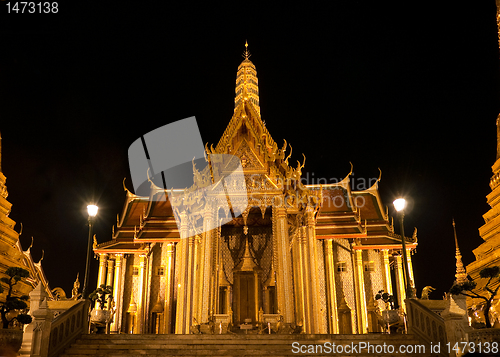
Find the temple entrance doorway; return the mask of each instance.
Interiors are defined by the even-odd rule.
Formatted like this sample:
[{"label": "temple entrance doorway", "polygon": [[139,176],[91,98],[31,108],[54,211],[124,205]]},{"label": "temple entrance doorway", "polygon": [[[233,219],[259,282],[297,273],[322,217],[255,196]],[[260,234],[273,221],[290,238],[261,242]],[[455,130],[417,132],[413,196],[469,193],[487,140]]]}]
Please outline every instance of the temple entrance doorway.
[{"label": "temple entrance doorway", "polygon": [[[269,297],[268,291],[274,287],[272,264],[273,254],[272,249],[272,232],[271,209],[269,208],[263,213],[260,208],[252,208],[249,213],[245,223],[242,217],[237,217],[227,224],[221,227],[221,233],[220,256],[222,268],[219,273],[219,314],[232,313],[233,326],[237,327],[242,324],[248,323],[257,324],[259,317],[259,313],[261,309],[266,313],[273,313],[267,311],[269,306],[275,304],[268,301]],[[224,312],[221,307],[225,307]]]}]

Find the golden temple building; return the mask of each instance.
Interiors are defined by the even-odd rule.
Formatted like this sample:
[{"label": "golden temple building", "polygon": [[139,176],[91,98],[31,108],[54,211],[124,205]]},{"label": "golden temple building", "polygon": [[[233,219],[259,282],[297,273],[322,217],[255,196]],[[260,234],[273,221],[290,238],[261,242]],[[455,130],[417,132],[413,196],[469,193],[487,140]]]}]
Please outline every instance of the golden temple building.
[{"label": "golden temple building", "polygon": [[[484,287],[488,279],[480,279],[479,272],[485,268],[496,266],[500,266],[500,122],[500,114],[497,120],[497,159],[492,167],[493,175],[490,180],[489,184],[492,191],[486,196],[487,202],[491,208],[483,216],[485,223],[479,229],[479,233],[484,242],[473,250],[476,260],[466,266],[466,272],[474,281],[478,282],[478,293],[484,296],[489,296],[489,292]],[[500,297],[497,296],[492,306],[500,316]],[[481,301],[468,298],[468,307],[470,308],[474,305],[482,303]],[[494,283],[490,285],[490,289],[496,290],[498,283]]]},{"label": "golden temple building", "polygon": [[[43,258],[37,263],[34,262],[30,252],[31,246],[24,252],[19,239],[21,232],[17,232],[15,229],[16,222],[9,217],[13,205],[7,200],[8,194],[6,183],[6,177],[2,171],[1,160],[2,156],[1,145],[1,136],[0,139],[0,277],[7,277],[4,272],[10,267],[20,267],[30,271],[30,276],[25,280],[23,279],[16,284],[14,292],[15,296],[28,295],[40,282],[49,296],[49,297],[54,298],[53,294],[50,290],[48,283],[41,264]],[[4,285],[4,293],[0,295],[0,301],[5,301],[8,289],[6,283],[0,283]]]},{"label": "golden temple building", "polygon": [[[483,216],[485,224],[479,228],[479,233],[484,242],[473,250],[476,260],[466,266],[466,272],[474,281],[478,282],[478,292],[484,296],[489,296],[489,292],[484,287],[488,279],[481,279],[479,273],[482,269],[500,265],[500,114],[496,120],[497,132],[497,145],[496,160],[492,167],[493,174],[489,184],[492,191],[486,197],[488,205],[491,207]],[[500,47],[500,0],[496,0],[497,10],[497,18],[499,42]],[[500,316],[500,296],[497,296],[493,302],[492,307],[496,312]],[[478,300],[473,300],[468,297],[467,304],[469,309],[474,305],[482,303]],[[490,284],[490,289],[496,289],[499,283]]]},{"label": "golden temple building", "polygon": [[[138,196],[127,190],[123,210],[117,218],[111,240],[94,246],[94,252],[99,258],[98,284],[112,285],[115,313],[110,331],[125,333],[224,333],[229,329],[237,333],[250,325],[285,333],[365,333],[379,330],[377,319],[380,302],[373,299],[381,289],[396,296],[401,307],[406,296],[403,280],[401,236],[395,233],[387,207],[382,203],[378,190],[378,180],[370,187],[360,191],[351,190],[350,173],[340,182],[321,185],[302,184],[301,178],[306,156],[293,167],[289,161],[292,153],[285,140],[282,146],[273,139],[260,115],[257,72],[247,49],[237,71],[234,114],[216,147],[206,145],[206,167],[198,171],[193,162],[194,184],[185,190],[186,200],[165,200],[166,190],[151,182],[150,196]],[[244,174],[249,206],[237,217],[218,190],[199,190],[204,187],[216,187],[222,180],[227,170],[223,163],[214,159],[217,154],[230,154],[240,158]],[[410,278],[414,282],[411,255],[418,244],[415,232],[412,237],[405,237]],[[198,229],[217,226],[212,223],[233,215],[232,220],[214,229]],[[232,191],[232,185],[226,182],[225,189]],[[176,216],[182,223],[177,227]]]}]

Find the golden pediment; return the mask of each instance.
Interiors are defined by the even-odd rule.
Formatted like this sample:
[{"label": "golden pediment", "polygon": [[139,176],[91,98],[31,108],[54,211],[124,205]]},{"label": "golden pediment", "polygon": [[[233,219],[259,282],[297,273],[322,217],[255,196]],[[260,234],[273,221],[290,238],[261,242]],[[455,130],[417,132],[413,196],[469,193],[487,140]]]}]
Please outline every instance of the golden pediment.
[{"label": "golden pediment", "polygon": [[245,171],[250,170],[261,170],[265,169],[264,163],[261,161],[245,139],[240,142],[240,144],[236,150],[233,154],[240,159],[242,167]]}]

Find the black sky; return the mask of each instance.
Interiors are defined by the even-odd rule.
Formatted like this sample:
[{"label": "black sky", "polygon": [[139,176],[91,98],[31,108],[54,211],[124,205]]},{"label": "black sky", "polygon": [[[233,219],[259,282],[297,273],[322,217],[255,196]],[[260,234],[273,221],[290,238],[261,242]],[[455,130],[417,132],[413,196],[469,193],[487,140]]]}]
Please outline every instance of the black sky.
[{"label": "black sky", "polygon": [[[354,182],[377,177],[381,167],[380,193],[388,206],[398,193],[406,195],[414,202],[404,221],[407,236],[418,227],[419,247],[413,259],[418,290],[429,284],[439,289],[431,296],[438,299],[454,280],[454,245],[451,221],[454,216],[465,264],[474,260],[472,250],[482,242],[477,231],[488,208],[485,198],[496,150],[496,119],[499,109],[499,60],[494,0],[459,3],[405,2],[382,5],[377,2],[350,1],[346,4],[269,4],[219,5],[209,2],[181,8],[168,3],[60,4],[58,14],[7,14],[5,2],[0,2],[0,131],[2,135],[2,166],[13,207],[11,218],[23,224],[22,245],[26,249],[34,236],[32,253],[36,262],[45,249],[44,265],[51,287],[61,286],[69,293],[77,271],[83,276],[87,233],[85,205],[95,197],[100,208],[96,229],[98,242],[110,240],[112,227],[124,203],[123,178],[127,176],[127,186],[132,190],[126,149],[136,138],[164,124],[195,115],[204,141],[216,144],[232,116],[237,65],[241,62],[246,39],[258,74],[262,117],[274,139],[281,144],[285,138],[293,147],[293,162],[306,154],[305,176],[342,179],[354,163]],[[98,267],[94,260],[94,279]]]}]

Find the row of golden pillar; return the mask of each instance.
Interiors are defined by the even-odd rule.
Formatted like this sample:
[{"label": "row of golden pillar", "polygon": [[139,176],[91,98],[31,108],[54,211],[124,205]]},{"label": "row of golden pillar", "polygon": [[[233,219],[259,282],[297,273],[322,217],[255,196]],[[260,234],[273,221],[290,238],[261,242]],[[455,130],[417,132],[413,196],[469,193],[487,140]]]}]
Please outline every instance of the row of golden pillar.
[{"label": "row of golden pillar", "polygon": [[178,270],[177,300],[175,334],[188,334],[192,325],[209,322],[210,315],[214,313],[217,299],[216,280],[215,268],[217,257],[214,245],[216,240],[217,229],[213,229],[214,212],[206,209],[203,219],[203,233],[199,234],[189,228],[186,212],[179,213],[181,224],[180,241],[177,245],[178,253],[178,262],[175,266]]},{"label": "row of golden pillar", "polygon": [[[116,332],[125,331],[125,327],[121,325],[124,320],[123,314],[127,313],[128,322],[127,333],[146,333],[147,329],[146,324],[149,320],[148,311],[150,297],[150,291],[145,288],[150,282],[152,273],[148,255],[144,254],[138,254],[139,263],[137,275],[133,275],[130,271],[130,279],[137,279],[131,282],[131,296],[129,306],[123,306],[126,274],[126,268],[127,256],[121,253],[113,254],[107,254],[99,253],[99,266],[97,287],[103,285],[112,286],[115,315],[110,326],[110,332]],[[168,331],[171,324],[171,309],[173,298],[173,291],[172,286],[174,277],[175,249],[174,243],[167,243],[167,248],[166,263],[163,286],[165,286],[163,311],[164,321],[161,331]]]},{"label": "row of golden pillar", "polygon": [[[316,239],[314,211],[308,208],[305,214],[305,225],[298,228],[297,236],[292,245],[293,263],[293,267],[295,286],[296,323],[302,323],[302,328],[305,333],[327,333],[327,327],[325,323],[325,312],[321,304],[320,285],[325,283],[320,271],[321,246]],[[330,294],[335,291],[335,287],[333,275],[333,260],[326,259],[327,263],[326,269],[327,277],[327,282],[330,289],[326,289]],[[332,294],[328,300],[335,305],[330,307],[331,311],[331,316],[336,315],[336,300]],[[286,223],[286,217],[278,209],[276,221]],[[276,239],[288,241],[288,235],[278,231]],[[293,310],[293,304],[288,304],[289,308]],[[293,298],[293,292],[290,292],[289,298]],[[281,289],[278,285],[278,294]],[[287,242],[286,249],[289,251]],[[284,322],[288,322],[286,318]]]},{"label": "row of golden pillar", "polygon": [[97,287],[104,285],[113,287],[113,301],[115,305],[116,315],[111,327],[110,326],[111,331],[116,331],[121,314],[121,305],[123,300],[120,294],[123,283],[122,274],[123,276],[123,268],[125,259],[123,254],[114,254],[114,260],[110,259],[108,254],[99,254],[99,266]]},{"label": "row of golden pillar", "polygon": [[[314,210],[306,210],[304,226],[298,228],[297,237],[290,248],[286,208],[273,207],[273,236],[274,254],[273,263],[276,274],[276,285],[278,312],[283,318],[283,322],[290,325],[302,322],[304,333],[339,333],[335,277],[334,248],[333,239],[325,239],[322,246],[316,239]],[[213,229],[214,211],[206,210],[204,217],[204,233],[197,235],[189,227],[186,213],[181,213],[181,240],[177,243],[167,243],[166,267],[162,285],[165,289],[163,307],[163,322],[161,331],[165,333],[188,334],[193,323],[206,323],[218,305],[218,269],[219,271],[217,229]],[[111,328],[112,333],[122,330],[121,322],[123,318],[123,297],[126,259],[123,254],[114,254],[114,259],[108,259],[108,254],[100,254],[98,286],[103,284],[113,286],[113,295],[116,312]],[[137,318],[132,330],[127,332],[145,333],[150,295],[145,290],[145,285],[151,273],[147,254],[140,254],[136,298],[130,301],[138,308],[132,312]],[[365,289],[365,278],[361,247],[353,246],[354,262],[354,277],[357,317],[355,322],[357,333],[368,333],[367,299]],[[400,306],[404,306],[405,292],[401,256],[396,256],[396,285]],[[390,267],[389,250],[383,249],[383,256],[386,292],[393,293]],[[177,269],[177,293],[175,327],[172,320],[175,269]],[[320,284],[325,284],[326,312],[321,304]],[[325,276],[320,273],[320,259],[322,255],[320,249],[323,249]],[[408,264],[410,279],[414,282],[412,265],[410,257]]]},{"label": "row of golden pillar", "polygon": [[[323,277],[320,271],[321,244],[318,244],[315,233],[314,210],[307,210],[305,216],[305,226],[299,227],[297,237],[294,241],[292,247],[294,269],[295,301],[297,316],[297,324],[302,321],[304,333],[330,333],[335,334],[340,332],[335,277],[335,256],[333,239],[323,239],[325,281],[321,281]],[[352,333],[368,333],[368,308],[367,303],[368,299],[365,289],[365,276],[362,246],[352,245],[352,251],[354,262],[354,282],[356,307],[356,314]],[[401,255],[395,255],[396,265],[396,286],[399,305],[404,308],[404,301],[406,297],[403,275]],[[393,295],[389,250],[381,249],[384,269],[385,289],[389,294]],[[320,284],[326,284],[326,317],[327,323],[325,323],[325,313],[321,305]],[[412,287],[414,280],[411,258],[411,250],[407,248],[408,266]],[[283,214],[277,209],[276,222],[283,222]],[[274,232],[279,243],[283,233],[278,230]],[[283,288],[278,283],[278,295]],[[287,323],[286,315],[282,313]]]}]

